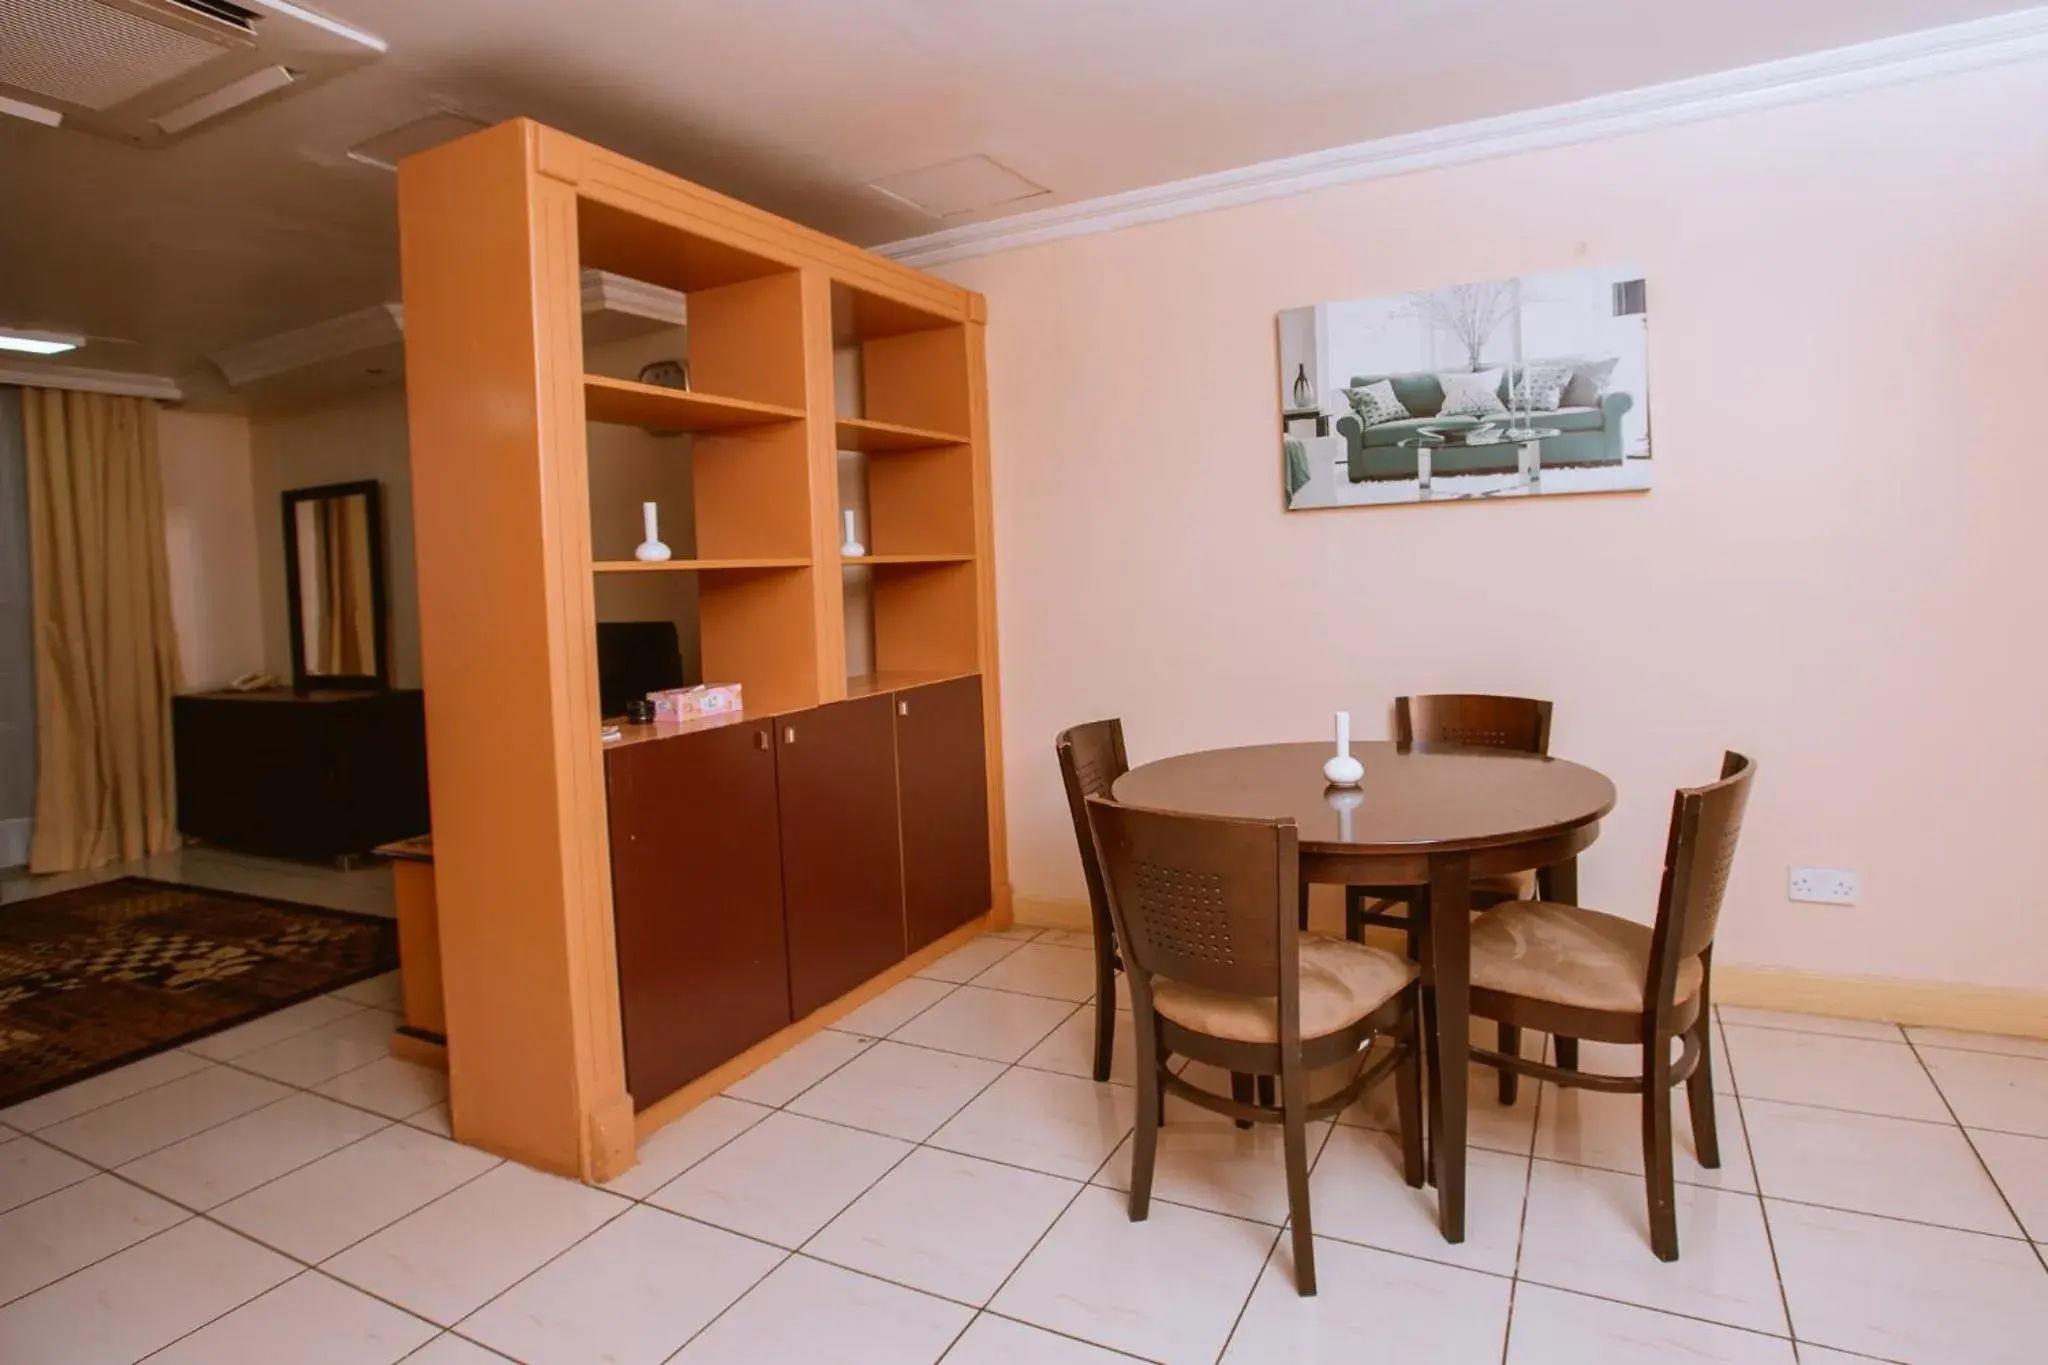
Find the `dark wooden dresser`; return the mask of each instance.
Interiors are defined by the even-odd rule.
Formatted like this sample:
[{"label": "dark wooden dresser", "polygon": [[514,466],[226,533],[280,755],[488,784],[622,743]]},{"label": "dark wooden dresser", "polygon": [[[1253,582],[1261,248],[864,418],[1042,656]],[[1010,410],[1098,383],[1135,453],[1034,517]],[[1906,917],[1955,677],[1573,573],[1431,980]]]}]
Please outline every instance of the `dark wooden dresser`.
[{"label": "dark wooden dresser", "polygon": [[198,693],[173,697],[172,710],[179,828],[185,835],[238,851],[297,859],[334,860],[365,854],[379,844],[428,832],[429,820],[422,693],[415,689],[368,692],[316,691],[300,694],[282,688],[243,692]]}]

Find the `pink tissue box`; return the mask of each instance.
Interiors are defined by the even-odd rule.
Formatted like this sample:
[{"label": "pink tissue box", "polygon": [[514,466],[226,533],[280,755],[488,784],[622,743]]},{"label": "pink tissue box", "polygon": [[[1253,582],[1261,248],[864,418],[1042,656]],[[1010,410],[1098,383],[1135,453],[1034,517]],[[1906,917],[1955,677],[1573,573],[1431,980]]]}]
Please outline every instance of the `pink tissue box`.
[{"label": "pink tissue box", "polygon": [[701,685],[652,693],[647,698],[654,704],[656,720],[681,721],[722,714],[739,712],[742,708],[742,686],[738,684],[710,686]]}]

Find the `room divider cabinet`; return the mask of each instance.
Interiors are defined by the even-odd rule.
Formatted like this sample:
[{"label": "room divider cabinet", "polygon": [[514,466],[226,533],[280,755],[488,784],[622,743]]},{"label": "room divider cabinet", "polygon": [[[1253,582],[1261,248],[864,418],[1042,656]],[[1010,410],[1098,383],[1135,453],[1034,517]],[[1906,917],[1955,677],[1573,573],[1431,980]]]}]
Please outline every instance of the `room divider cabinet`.
[{"label": "room divider cabinet", "polygon": [[[606,1180],[631,1165],[639,1138],[720,1082],[723,1071],[663,1090],[765,1028],[770,1034],[724,1068],[750,1067],[946,946],[943,924],[1008,923],[985,375],[985,304],[979,295],[532,122],[514,120],[403,160],[398,178],[416,570],[453,1132],[460,1141],[587,1180]],[[743,685],[746,717],[604,754],[594,640],[601,610],[606,620],[672,619],[706,681]],[[584,335],[584,272],[660,295],[689,387],[661,387]],[[981,725],[966,768],[939,770],[919,690],[945,683],[959,694],[932,711],[963,726],[976,693]],[[642,497],[661,498],[667,561],[630,558]],[[780,858],[784,987],[775,989],[767,868],[771,839]],[[867,507],[870,555],[842,563],[840,513]],[[850,774],[886,770],[888,803],[835,801]],[[981,812],[980,852],[951,838]],[[770,833],[764,772],[779,777]]]},{"label": "room divider cabinet", "polygon": [[627,1085],[633,1096],[657,1100],[792,1023],[783,910],[783,881],[776,755],[770,739],[769,719],[622,745],[606,754],[611,856]]}]

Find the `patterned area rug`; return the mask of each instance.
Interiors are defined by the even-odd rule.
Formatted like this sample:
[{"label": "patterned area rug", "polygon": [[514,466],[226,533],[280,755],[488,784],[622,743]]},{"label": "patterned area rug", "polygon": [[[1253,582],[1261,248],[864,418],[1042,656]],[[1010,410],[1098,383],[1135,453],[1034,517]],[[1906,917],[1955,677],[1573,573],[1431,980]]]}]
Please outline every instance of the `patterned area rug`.
[{"label": "patterned area rug", "polygon": [[121,879],[0,906],[0,1108],[325,992],[392,970],[398,965],[395,921],[329,909],[137,878]]}]

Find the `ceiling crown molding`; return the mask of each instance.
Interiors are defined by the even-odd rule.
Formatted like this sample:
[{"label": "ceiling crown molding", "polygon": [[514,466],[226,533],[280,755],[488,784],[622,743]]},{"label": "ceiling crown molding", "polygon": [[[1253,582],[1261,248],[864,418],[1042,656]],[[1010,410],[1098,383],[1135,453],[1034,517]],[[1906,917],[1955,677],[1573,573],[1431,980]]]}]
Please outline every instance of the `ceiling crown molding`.
[{"label": "ceiling crown molding", "polygon": [[872,248],[880,254],[919,268],[1351,183],[1608,138],[2048,56],[2048,6],[1533,110],[1367,141],[929,233]]},{"label": "ceiling crown molding", "polygon": [[183,401],[185,396],[179,384],[170,377],[140,373],[97,369],[73,365],[0,363],[0,384],[139,397],[174,403]]},{"label": "ceiling crown molding", "polygon": [[210,358],[232,387],[240,388],[269,377],[301,369],[338,357],[374,350],[401,341],[403,333],[403,305],[387,302],[213,353]]}]

